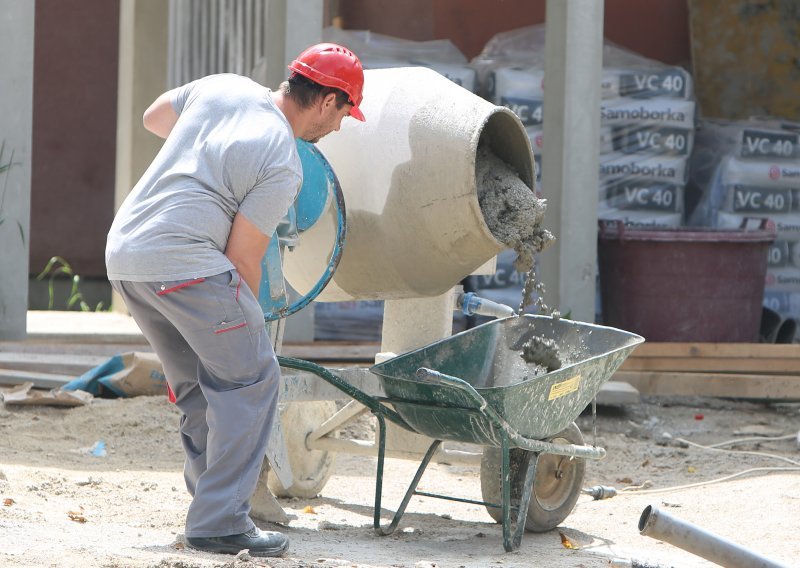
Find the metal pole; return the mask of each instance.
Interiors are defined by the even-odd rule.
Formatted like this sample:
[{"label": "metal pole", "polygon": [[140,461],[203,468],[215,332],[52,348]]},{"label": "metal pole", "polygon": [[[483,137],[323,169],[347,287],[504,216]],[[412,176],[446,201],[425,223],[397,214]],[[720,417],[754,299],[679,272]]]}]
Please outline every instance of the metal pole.
[{"label": "metal pole", "polygon": [[647,506],[641,514],[638,526],[641,534],[664,541],[727,568],[789,568],[773,560],[766,558],[735,543],[685,521],[676,518],[652,506]]}]

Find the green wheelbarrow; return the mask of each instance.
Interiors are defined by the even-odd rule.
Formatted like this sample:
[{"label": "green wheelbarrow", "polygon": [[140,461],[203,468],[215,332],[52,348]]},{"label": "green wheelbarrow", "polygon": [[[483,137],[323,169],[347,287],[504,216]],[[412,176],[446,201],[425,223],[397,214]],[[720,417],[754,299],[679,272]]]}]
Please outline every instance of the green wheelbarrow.
[{"label": "green wheelbarrow", "polygon": [[[508,552],[520,546],[523,531],[542,532],[554,528],[570,514],[581,492],[586,459],[599,459],[605,456],[605,449],[586,445],[574,420],[593,400],[603,383],[608,380],[643,338],[632,333],[603,326],[543,316],[528,315],[492,321],[373,366],[370,370],[379,378],[385,397],[370,396],[321,366],[304,360],[278,357],[282,367],[312,372],[368,408],[378,420],[378,453],[373,526],[381,536],[394,532],[413,495],[439,498],[485,506],[495,521],[502,523],[504,547]],[[417,491],[417,484],[443,440],[484,446],[481,468],[482,501]],[[415,433],[425,435],[433,440],[389,526],[381,525],[381,501],[385,451],[386,419]],[[522,359],[523,346],[534,337],[554,341],[562,367],[549,372],[535,361]]]}]

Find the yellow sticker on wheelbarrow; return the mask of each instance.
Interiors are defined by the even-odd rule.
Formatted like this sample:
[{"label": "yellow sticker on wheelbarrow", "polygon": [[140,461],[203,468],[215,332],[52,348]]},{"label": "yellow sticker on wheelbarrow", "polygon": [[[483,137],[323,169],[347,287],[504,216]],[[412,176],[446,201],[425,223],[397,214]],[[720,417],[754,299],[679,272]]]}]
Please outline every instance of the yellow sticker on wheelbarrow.
[{"label": "yellow sticker on wheelbarrow", "polygon": [[578,390],[581,379],[581,375],[577,375],[565,381],[553,384],[550,389],[548,400],[549,401],[565,396]]}]

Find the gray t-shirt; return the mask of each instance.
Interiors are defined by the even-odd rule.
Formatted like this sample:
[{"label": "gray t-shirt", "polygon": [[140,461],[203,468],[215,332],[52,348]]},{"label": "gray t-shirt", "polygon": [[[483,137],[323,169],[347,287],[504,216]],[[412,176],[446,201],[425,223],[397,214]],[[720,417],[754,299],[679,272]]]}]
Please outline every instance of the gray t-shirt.
[{"label": "gray t-shirt", "polygon": [[283,114],[273,103],[269,90],[246,77],[225,74],[208,76],[171,91],[171,103],[179,118],[155,159],[120,207],[109,232],[106,249],[107,274],[110,280],[149,281],[171,281],[209,276],[233,269],[233,264],[223,255],[235,213],[240,212],[266,235],[271,236],[296,196],[302,182],[302,169],[291,127]]}]

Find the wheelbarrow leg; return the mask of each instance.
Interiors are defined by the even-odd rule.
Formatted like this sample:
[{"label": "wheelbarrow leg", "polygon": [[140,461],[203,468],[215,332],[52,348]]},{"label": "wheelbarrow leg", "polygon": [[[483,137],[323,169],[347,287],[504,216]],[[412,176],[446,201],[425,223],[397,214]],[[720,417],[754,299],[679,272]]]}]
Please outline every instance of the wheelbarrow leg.
[{"label": "wheelbarrow leg", "polygon": [[502,520],[504,549],[508,552],[519,548],[524,530],[533,489],[533,484],[538,454],[534,456],[529,460],[525,475],[525,479],[517,508],[516,526],[512,536],[511,529],[512,525],[511,518],[511,510],[510,451],[508,436],[502,436],[501,445],[502,460],[501,464]]},{"label": "wheelbarrow leg", "polygon": [[538,458],[538,453],[530,458],[527,468],[523,488],[518,507],[516,528],[513,536],[513,540],[512,544],[514,549],[519,548],[525,528],[530,501],[533,493],[533,486]]},{"label": "wheelbarrow leg", "polygon": [[374,516],[374,528],[377,533],[382,536],[386,536],[392,534],[397,527],[411,498],[416,493],[416,488],[426,468],[442,442],[441,440],[436,440],[431,444],[419,466],[415,475],[400,505],[395,514],[391,523],[386,527],[382,527],[380,523],[381,499],[379,489],[382,485],[382,479],[385,444],[385,434],[383,428],[383,423],[381,425],[379,455],[378,460],[378,478],[376,481],[376,498]]},{"label": "wheelbarrow leg", "polygon": [[380,526],[382,491],[382,482],[384,466],[386,432],[385,431],[386,426],[384,417],[380,413],[375,413],[378,423],[378,437],[379,442],[378,449],[378,455],[376,475],[374,514],[373,522],[374,528],[377,532]]},{"label": "wheelbarrow leg", "polygon": [[501,498],[502,526],[504,549],[508,552],[513,551],[510,532],[511,525],[510,516],[511,510],[510,463],[510,453],[508,437],[502,434],[501,443]]}]

